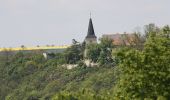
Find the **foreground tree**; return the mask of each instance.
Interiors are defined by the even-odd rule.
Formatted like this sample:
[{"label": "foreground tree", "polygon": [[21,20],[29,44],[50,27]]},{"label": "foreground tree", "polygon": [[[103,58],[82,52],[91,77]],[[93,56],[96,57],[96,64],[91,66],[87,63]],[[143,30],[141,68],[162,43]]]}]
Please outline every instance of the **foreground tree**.
[{"label": "foreground tree", "polygon": [[97,62],[101,65],[108,64],[113,62],[112,55],[113,44],[111,39],[106,38],[102,38],[101,37],[100,42],[99,44],[91,44],[87,46],[87,58],[94,62]]},{"label": "foreground tree", "polygon": [[169,26],[165,26],[161,31],[155,31],[150,32],[147,40],[145,44],[144,49],[143,51],[139,51],[135,49],[125,49],[121,51],[117,54],[117,56],[119,60],[118,72],[119,74],[115,88],[115,98],[118,99],[140,99],[142,100],[147,99],[156,100],[154,99],[161,100],[169,100],[170,98],[170,84],[169,86],[170,80],[170,51],[170,30]]},{"label": "foreground tree", "polygon": [[100,45],[98,44],[90,44],[92,45],[88,45],[87,50],[87,58],[91,60],[93,62],[97,62],[98,59],[101,51]]},{"label": "foreground tree", "polygon": [[111,39],[107,38],[103,38],[99,41],[101,41],[100,45],[101,51],[98,59],[98,63],[101,65],[112,63],[113,63],[112,53],[113,45],[112,41],[113,42]]}]

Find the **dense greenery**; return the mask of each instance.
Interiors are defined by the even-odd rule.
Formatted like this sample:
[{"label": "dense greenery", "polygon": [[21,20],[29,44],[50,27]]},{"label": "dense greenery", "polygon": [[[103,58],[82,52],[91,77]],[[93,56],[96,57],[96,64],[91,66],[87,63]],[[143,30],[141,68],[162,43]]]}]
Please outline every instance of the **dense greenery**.
[{"label": "dense greenery", "polygon": [[1,70],[0,81],[1,85],[0,86],[0,100],[6,99],[9,100],[21,100],[23,99],[28,100],[45,99],[47,100],[53,97],[57,93],[63,91],[71,92],[86,91],[85,89],[92,91],[95,93],[102,91],[102,89],[109,89],[113,86],[114,80],[114,72],[113,68],[102,68],[96,67],[92,68],[86,67],[79,67],[69,70],[61,66],[63,62],[59,60],[58,61],[58,57],[54,58],[55,59],[46,60],[39,54],[33,54],[35,53],[28,54],[24,54],[20,52],[20,53],[17,54],[11,57],[9,64],[6,64],[1,61],[1,67],[0,72]]},{"label": "dense greenery", "polygon": [[112,51],[113,45],[112,40],[108,38],[101,38],[100,43],[101,44],[93,44],[87,45],[87,58],[91,60],[93,62],[97,62],[101,65],[114,63],[113,62],[112,55]]},{"label": "dense greenery", "polygon": [[[120,62],[118,66],[119,74],[116,85],[115,86],[115,98],[120,99],[122,98],[127,99],[154,99],[165,100],[167,99],[163,99],[164,98],[170,99],[170,28],[166,25],[164,28],[159,31],[150,32],[147,39],[143,50],[141,51],[134,49],[128,49],[126,48],[121,50],[117,55],[118,57]],[[163,98],[162,99],[160,99],[159,98]]]},{"label": "dense greenery", "polygon": [[[100,44],[95,44],[89,45],[85,47],[85,44],[76,43],[72,46],[62,53],[53,54],[53,58],[48,60],[44,58],[41,51],[35,51],[28,53],[19,52],[13,55],[11,51],[6,51],[0,55],[0,100],[67,100],[170,100],[170,29],[168,25],[162,28],[159,28],[151,24],[145,27],[146,35],[139,35],[135,33],[135,42],[133,44],[119,47],[115,47],[112,43],[112,41],[106,38],[100,40]],[[98,63],[98,67],[90,67],[86,66],[83,62],[84,57],[83,55],[86,47],[88,58],[93,62]],[[62,66],[68,64],[77,64],[79,65],[75,68],[69,70],[64,66]]]}]

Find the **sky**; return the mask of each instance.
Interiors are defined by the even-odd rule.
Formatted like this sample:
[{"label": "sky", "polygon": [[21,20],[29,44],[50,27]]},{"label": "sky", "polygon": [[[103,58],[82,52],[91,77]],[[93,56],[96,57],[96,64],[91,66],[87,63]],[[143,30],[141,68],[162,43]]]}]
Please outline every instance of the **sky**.
[{"label": "sky", "polygon": [[94,28],[97,37],[101,37],[103,33],[104,34],[111,34],[127,32],[132,32],[137,29],[141,29],[142,31],[144,25],[151,23],[155,23],[157,25],[161,27],[165,25],[170,25],[170,0],[0,0],[0,48],[5,47],[18,47],[22,45],[28,46],[47,45],[64,45],[71,44],[73,38],[78,41],[82,42],[87,34],[88,24],[91,11],[92,16]]}]

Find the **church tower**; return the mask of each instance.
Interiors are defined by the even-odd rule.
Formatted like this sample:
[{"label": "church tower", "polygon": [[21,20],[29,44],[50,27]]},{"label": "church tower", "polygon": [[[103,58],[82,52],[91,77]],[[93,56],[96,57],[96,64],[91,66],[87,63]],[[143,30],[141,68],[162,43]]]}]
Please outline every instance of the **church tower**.
[{"label": "church tower", "polygon": [[[85,38],[85,42],[86,46],[89,44],[93,44],[97,43],[97,38],[95,34],[92,21],[91,17],[90,17],[88,29],[87,36]],[[87,57],[87,48],[85,48],[84,55],[85,60]]]},{"label": "church tower", "polygon": [[85,42],[86,44],[97,43],[97,36],[96,38],[94,30],[92,20],[90,17],[89,23],[87,35],[85,39]]}]

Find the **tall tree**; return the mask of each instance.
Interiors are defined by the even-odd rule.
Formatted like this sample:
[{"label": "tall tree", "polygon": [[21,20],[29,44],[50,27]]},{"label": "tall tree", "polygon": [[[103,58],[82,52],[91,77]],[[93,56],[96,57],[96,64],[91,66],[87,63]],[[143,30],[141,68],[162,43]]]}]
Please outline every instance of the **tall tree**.
[{"label": "tall tree", "polygon": [[[64,53],[65,58],[66,62],[66,63],[71,64],[75,64],[79,61],[83,59],[84,49],[84,47],[85,49],[84,44],[80,44],[79,42],[73,42],[72,46],[67,49]],[[76,41],[75,39],[74,41]]]},{"label": "tall tree", "polygon": [[139,51],[134,49],[127,49],[119,52],[117,55],[120,61],[118,68],[119,70],[119,76],[117,80],[117,83],[115,87],[115,98],[120,99],[120,98],[125,99],[139,99],[143,100],[147,98],[154,99],[165,98],[170,99],[170,84],[169,86],[170,80],[170,52],[170,37],[169,39],[170,33],[169,26],[163,27],[160,31],[150,32],[147,40],[145,44],[144,49],[143,51]]},{"label": "tall tree", "polygon": [[101,50],[98,60],[99,64],[103,65],[104,64],[113,63],[112,53],[113,45],[113,41],[111,39],[107,38],[101,38],[100,42],[101,40],[100,46]]},{"label": "tall tree", "polygon": [[89,59],[93,62],[97,62],[98,59],[101,51],[100,45],[98,44],[91,44],[87,46],[87,58]]}]

